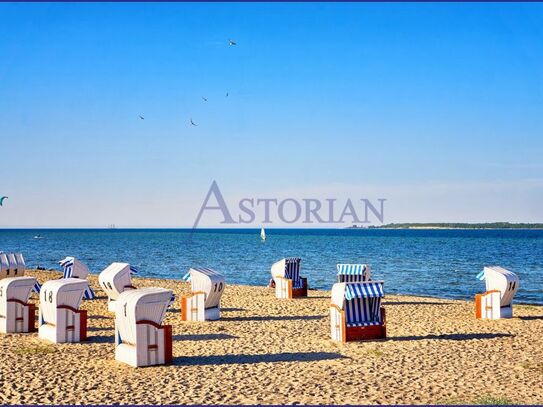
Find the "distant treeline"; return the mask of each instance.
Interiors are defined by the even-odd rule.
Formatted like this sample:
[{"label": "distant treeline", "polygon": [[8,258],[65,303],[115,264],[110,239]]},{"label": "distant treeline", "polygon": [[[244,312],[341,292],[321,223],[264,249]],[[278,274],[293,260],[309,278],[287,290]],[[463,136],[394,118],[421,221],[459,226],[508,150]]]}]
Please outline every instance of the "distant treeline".
[{"label": "distant treeline", "polygon": [[417,228],[429,228],[472,229],[543,229],[543,223],[521,223],[499,222],[494,222],[492,223],[394,223],[378,226],[368,226],[368,228],[402,229]]}]

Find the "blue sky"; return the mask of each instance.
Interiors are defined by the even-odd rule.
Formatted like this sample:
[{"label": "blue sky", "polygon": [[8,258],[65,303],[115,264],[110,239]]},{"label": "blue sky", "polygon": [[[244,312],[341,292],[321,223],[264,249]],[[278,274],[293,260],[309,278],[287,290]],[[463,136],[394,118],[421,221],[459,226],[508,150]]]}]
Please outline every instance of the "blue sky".
[{"label": "blue sky", "polygon": [[[234,206],[241,197],[345,198],[387,198],[385,221],[543,221],[543,162],[543,5],[531,4],[164,4],[0,4],[0,136],[2,152],[0,195],[10,196],[0,211],[0,227],[31,226],[191,226],[213,179],[217,180],[226,200]],[[236,39],[238,46],[228,46],[228,38]],[[190,117],[199,125],[190,127]]]}]

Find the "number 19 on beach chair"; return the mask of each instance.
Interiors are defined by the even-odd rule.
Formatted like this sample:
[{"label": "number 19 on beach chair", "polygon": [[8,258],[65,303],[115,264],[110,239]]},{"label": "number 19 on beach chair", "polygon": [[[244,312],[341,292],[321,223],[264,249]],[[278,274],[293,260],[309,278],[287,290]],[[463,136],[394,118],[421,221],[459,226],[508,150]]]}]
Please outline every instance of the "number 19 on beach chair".
[{"label": "number 19 on beach chair", "polygon": [[486,286],[486,292],[482,294],[476,294],[475,301],[475,308],[476,318],[481,319],[489,319],[512,318],[512,301],[519,287],[519,277],[514,273],[501,267],[495,266],[490,267],[484,267],[483,271],[476,276],[480,280],[485,280]]},{"label": "number 19 on beach chair", "polygon": [[343,342],[361,340],[381,339],[386,337],[386,326],[385,311],[381,304],[381,300],[384,296],[383,285],[384,287],[384,281],[371,281],[373,282],[351,283],[335,283],[332,288],[330,312],[331,320],[331,336],[333,340]]},{"label": "number 19 on beach chair", "polygon": [[115,312],[115,307],[116,301],[122,292],[137,288],[132,285],[131,276],[137,273],[136,268],[127,263],[121,263],[115,262],[110,265],[100,273],[98,278],[100,286],[108,296],[108,311]]},{"label": "number 19 on beach chair", "polygon": [[275,293],[277,298],[284,299],[289,299],[303,297],[307,297],[307,290],[308,288],[307,279],[300,277],[301,258],[285,258],[273,264],[271,268],[272,279],[273,279],[275,286]]},{"label": "number 19 on beach chair", "polygon": [[115,310],[115,359],[134,367],[167,364],[172,363],[172,327],[168,325],[161,325],[163,319],[170,302],[173,291],[161,288],[144,288],[125,291],[120,294],[117,300],[117,306]]},{"label": "number 19 on beach chair", "polygon": [[220,301],[225,288],[225,277],[221,274],[209,268],[191,268],[187,274],[182,279],[191,281],[191,295],[187,296],[181,297],[181,318],[185,321],[197,321],[216,320],[220,319]]},{"label": "number 19 on beach chair", "polygon": [[37,280],[32,277],[10,277],[0,280],[0,333],[26,333],[35,331],[35,308],[34,304],[29,304],[28,301],[32,290]]},{"label": "number 19 on beach chair", "polygon": [[38,336],[43,339],[56,343],[77,342],[83,341],[87,339],[87,311],[78,309],[88,285],[87,280],[72,278],[50,280],[44,283],[40,295]]}]

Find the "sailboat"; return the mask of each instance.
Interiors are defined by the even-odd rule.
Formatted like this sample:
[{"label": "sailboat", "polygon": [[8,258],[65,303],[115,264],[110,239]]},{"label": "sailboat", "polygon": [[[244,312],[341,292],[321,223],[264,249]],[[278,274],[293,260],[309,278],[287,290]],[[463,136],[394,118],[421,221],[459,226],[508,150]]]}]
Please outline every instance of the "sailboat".
[{"label": "sailboat", "polygon": [[260,235],[260,236],[263,242],[264,241],[266,240],[266,234],[264,228],[261,228]]}]

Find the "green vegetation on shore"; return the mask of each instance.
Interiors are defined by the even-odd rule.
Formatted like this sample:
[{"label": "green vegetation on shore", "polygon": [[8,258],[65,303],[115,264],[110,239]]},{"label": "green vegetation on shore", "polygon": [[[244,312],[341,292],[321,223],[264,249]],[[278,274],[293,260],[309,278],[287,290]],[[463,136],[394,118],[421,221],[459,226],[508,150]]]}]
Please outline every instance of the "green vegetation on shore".
[{"label": "green vegetation on shore", "polygon": [[[366,228],[377,229],[543,229],[543,223],[521,223],[499,222],[493,222],[491,223],[394,223],[378,226],[369,226]],[[354,225],[348,228],[364,228],[364,226],[358,226]]]}]

